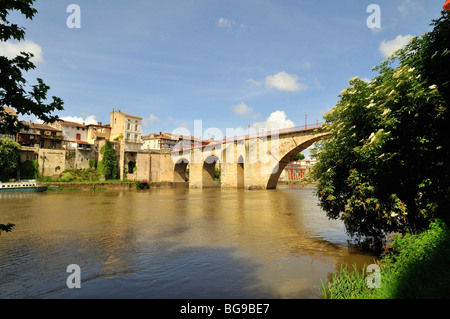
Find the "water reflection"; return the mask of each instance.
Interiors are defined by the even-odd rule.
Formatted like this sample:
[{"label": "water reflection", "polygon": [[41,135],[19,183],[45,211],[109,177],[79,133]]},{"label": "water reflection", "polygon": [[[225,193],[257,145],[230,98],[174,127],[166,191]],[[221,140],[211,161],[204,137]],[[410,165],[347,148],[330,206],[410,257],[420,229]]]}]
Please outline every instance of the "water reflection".
[{"label": "water reflection", "polygon": [[[318,207],[310,189],[286,189],[259,191],[204,189],[154,189],[146,191],[102,192],[88,192],[28,194],[25,200],[14,198],[0,198],[0,220],[17,224],[13,233],[2,236],[0,250],[0,298],[43,297],[54,298],[317,298],[321,279],[325,280],[341,263],[371,263],[372,257],[356,253],[347,248],[347,237],[341,222],[328,220]],[[74,262],[82,268],[82,290],[69,290],[66,286],[66,267]]]}]

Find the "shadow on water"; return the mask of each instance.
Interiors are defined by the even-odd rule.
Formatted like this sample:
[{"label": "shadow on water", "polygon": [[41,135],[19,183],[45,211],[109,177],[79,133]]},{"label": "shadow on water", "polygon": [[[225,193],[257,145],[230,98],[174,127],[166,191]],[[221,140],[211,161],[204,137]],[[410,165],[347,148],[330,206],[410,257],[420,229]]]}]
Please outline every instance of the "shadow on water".
[{"label": "shadow on water", "polygon": [[81,289],[70,290],[64,287],[57,291],[48,294],[43,298],[91,298],[112,299],[116,298],[171,299],[198,299],[221,298],[225,296],[232,299],[271,298],[272,294],[262,293],[259,281],[254,272],[258,265],[246,259],[237,258],[233,257],[233,248],[217,248],[195,247],[175,248],[168,244],[161,243],[155,250],[153,257],[141,256],[136,266],[137,271],[127,276],[120,274],[108,278],[104,275],[91,277],[83,280]]}]

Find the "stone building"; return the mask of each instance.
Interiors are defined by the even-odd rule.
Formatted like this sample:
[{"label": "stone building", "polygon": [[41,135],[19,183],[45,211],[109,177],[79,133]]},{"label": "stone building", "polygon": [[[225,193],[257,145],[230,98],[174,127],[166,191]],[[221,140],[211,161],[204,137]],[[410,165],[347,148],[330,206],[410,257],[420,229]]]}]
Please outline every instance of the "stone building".
[{"label": "stone building", "polygon": [[111,130],[110,139],[115,140],[120,142],[119,163],[120,179],[135,179],[135,170],[137,158],[137,153],[141,150],[142,144],[141,138],[142,118],[124,113],[120,111],[114,111],[110,113],[110,126]]}]

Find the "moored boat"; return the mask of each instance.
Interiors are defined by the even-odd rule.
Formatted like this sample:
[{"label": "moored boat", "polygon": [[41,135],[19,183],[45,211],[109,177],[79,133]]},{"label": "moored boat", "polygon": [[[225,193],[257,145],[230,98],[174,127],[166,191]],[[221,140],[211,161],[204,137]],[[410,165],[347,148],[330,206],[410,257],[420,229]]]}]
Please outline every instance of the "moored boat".
[{"label": "moored boat", "polygon": [[32,181],[33,182],[28,182],[24,181],[26,182],[6,183],[0,183],[0,193],[9,192],[43,192],[47,190],[47,186],[43,186],[39,183]]}]

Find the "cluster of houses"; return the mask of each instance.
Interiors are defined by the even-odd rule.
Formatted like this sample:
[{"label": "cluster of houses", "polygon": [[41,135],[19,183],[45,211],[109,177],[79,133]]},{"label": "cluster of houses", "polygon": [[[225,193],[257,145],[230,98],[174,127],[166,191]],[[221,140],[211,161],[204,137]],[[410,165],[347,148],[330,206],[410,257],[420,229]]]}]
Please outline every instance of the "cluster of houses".
[{"label": "cluster of houses", "polygon": [[[38,160],[39,176],[41,177],[58,175],[66,169],[82,169],[89,168],[92,162],[101,160],[101,149],[108,140],[118,155],[120,179],[128,179],[132,180],[136,178],[135,172],[138,152],[146,151],[153,152],[168,152],[175,148],[191,147],[201,142],[203,146],[209,142],[190,136],[182,136],[164,132],[154,133],[142,137],[142,118],[124,113],[119,110],[113,110],[110,114],[110,124],[104,124],[100,123],[90,124],[62,121],[46,124],[42,124],[27,122],[22,122],[26,128],[21,130],[15,135],[0,135],[0,137],[8,137],[21,145],[21,162],[32,160]],[[280,181],[297,181],[303,179],[314,163],[309,160],[289,163],[280,177]],[[3,107],[3,111],[14,117],[19,117],[12,108]]]},{"label": "cluster of houses", "polygon": [[[185,147],[190,146],[201,141],[196,138],[176,135],[163,132],[142,136],[142,118],[124,113],[119,110],[113,110],[110,114],[110,124],[99,123],[95,124],[90,124],[62,121],[46,124],[42,124],[27,122],[22,122],[26,127],[14,135],[6,135],[0,136],[10,138],[21,145],[21,162],[29,160],[38,160],[40,170],[39,176],[51,176],[56,175],[67,169],[83,169],[89,167],[90,160],[101,161],[101,155],[99,150],[109,141],[118,154],[121,178],[133,178],[134,170],[137,152],[144,150],[155,151],[168,151],[177,145]],[[3,107],[3,111],[15,117],[19,116],[12,108]]]}]

